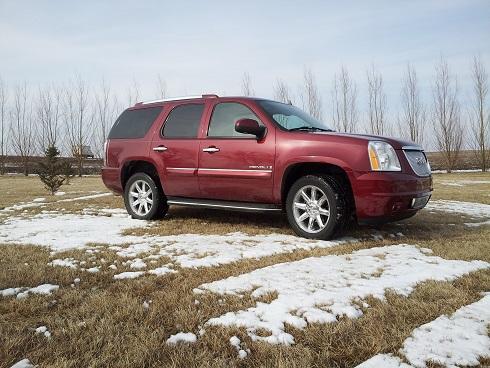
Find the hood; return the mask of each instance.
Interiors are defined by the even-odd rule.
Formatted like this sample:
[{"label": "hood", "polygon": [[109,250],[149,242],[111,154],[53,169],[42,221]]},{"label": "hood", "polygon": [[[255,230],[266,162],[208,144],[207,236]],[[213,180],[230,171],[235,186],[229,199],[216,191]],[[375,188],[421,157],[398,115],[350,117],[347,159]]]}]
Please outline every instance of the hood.
[{"label": "hood", "polygon": [[375,135],[363,134],[342,133],[334,132],[315,132],[312,134],[321,134],[332,135],[349,138],[368,141],[381,141],[386,142],[393,146],[394,150],[400,150],[404,147],[410,146],[411,147],[415,147],[421,150],[424,150],[421,146],[413,142],[400,139]]}]

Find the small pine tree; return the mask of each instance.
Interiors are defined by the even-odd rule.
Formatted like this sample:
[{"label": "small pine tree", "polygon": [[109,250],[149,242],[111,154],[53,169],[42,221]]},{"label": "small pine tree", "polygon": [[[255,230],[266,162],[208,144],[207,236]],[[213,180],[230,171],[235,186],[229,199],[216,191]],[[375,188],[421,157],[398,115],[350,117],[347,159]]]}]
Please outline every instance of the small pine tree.
[{"label": "small pine tree", "polygon": [[60,153],[58,149],[54,146],[49,146],[45,151],[45,157],[43,161],[39,163],[39,177],[42,182],[47,190],[51,192],[52,196],[56,192],[66,180],[65,173],[65,165],[58,157]]}]

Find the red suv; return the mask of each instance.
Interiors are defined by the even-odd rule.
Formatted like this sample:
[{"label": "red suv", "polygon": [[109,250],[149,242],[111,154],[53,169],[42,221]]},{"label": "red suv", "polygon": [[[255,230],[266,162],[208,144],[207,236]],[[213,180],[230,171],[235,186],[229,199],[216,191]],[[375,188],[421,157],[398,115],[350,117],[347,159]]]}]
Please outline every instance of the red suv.
[{"label": "red suv", "polygon": [[430,167],[422,148],[412,143],[376,136],[335,133],[324,124],[292,105],[264,99],[241,97],[219,97],[215,95],[160,100],[140,103],[124,111],[114,124],[107,140],[102,178],[106,186],[117,194],[123,194],[126,207],[130,215],[138,219],[151,219],[164,216],[171,204],[209,208],[249,211],[285,211],[290,224],[296,233],[307,238],[329,239],[353,214],[359,223],[382,223],[408,218],[426,205],[432,193],[432,181]]}]

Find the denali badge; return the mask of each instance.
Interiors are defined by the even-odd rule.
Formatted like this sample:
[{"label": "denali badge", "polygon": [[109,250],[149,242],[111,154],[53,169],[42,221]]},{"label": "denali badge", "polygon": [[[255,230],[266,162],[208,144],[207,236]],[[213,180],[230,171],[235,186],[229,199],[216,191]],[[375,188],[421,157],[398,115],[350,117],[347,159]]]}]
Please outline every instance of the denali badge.
[{"label": "denali badge", "polygon": [[272,168],[272,166],[260,165],[256,165],[258,166],[249,166],[249,169],[260,169],[271,170]]}]

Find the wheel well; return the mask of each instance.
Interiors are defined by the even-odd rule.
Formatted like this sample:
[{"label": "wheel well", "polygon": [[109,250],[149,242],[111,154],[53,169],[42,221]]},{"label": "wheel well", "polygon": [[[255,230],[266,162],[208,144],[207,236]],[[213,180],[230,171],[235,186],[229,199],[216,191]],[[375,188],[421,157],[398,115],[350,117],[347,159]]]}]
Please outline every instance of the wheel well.
[{"label": "wheel well", "polygon": [[121,172],[121,181],[123,190],[127,182],[132,175],[136,173],[141,172],[148,174],[154,180],[157,185],[161,185],[156,167],[152,163],[145,161],[131,161],[126,163],[125,163]]},{"label": "wheel well", "polygon": [[286,203],[286,198],[289,190],[296,180],[306,175],[330,175],[336,178],[341,186],[345,189],[348,202],[353,209],[355,206],[351,184],[346,172],[340,167],[332,164],[322,163],[299,163],[290,166],[287,168],[283,177],[281,189],[281,197],[282,203]]}]

